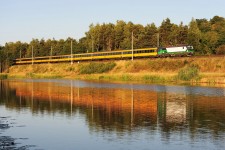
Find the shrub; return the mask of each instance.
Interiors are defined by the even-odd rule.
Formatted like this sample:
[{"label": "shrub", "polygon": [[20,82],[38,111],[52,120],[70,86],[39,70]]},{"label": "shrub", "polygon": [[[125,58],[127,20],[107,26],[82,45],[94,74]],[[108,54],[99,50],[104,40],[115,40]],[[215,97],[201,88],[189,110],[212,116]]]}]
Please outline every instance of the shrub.
[{"label": "shrub", "polygon": [[221,55],[225,54],[225,45],[223,45],[219,46],[216,50],[216,54]]},{"label": "shrub", "polygon": [[108,63],[93,63],[82,65],[79,66],[79,73],[82,74],[89,74],[98,73],[102,73],[107,72],[113,69],[116,65],[114,62],[110,62]]},{"label": "shrub", "polygon": [[199,68],[196,66],[188,66],[190,67],[186,67],[182,69],[178,72],[178,79],[185,81],[189,81],[193,79],[197,79],[199,76]]}]

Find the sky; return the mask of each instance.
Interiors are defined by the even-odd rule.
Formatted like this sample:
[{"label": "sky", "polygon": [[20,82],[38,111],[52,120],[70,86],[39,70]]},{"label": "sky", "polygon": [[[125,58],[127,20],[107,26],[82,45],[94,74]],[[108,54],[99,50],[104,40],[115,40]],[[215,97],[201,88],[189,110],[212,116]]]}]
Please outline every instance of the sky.
[{"label": "sky", "polygon": [[209,20],[216,15],[223,17],[225,17],[225,0],[0,0],[0,45],[4,46],[6,42],[13,42],[20,41],[29,43],[33,38],[42,39],[64,39],[71,37],[78,40],[86,35],[85,34],[89,29],[90,24],[114,23],[118,20],[130,21],[136,24],[140,24],[144,25],[154,23],[159,27],[164,19],[169,18],[172,23],[180,24],[182,22],[187,25],[191,20],[192,18],[197,19],[201,19],[205,18]]}]

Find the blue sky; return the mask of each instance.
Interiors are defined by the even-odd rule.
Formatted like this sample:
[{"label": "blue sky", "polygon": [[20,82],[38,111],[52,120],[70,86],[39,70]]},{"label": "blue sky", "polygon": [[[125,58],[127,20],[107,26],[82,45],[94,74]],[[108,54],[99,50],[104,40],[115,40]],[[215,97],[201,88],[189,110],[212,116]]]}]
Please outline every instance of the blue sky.
[{"label": "blue sky", "polygon": [[86,31],[88,31],[90,23],[116,23],[117,20],[132,21],[133,23],[137,23],[145,25],[153,22],[159,27],[163,19],[170,18],[171,22],[178,24],[182,21],[187,24],[191,21],[192,17],[196,19],[204,18],[209,19],[216,15],[225,17],[225,0],[157,0],[107,0],[41,0],[0,0],[0,45],[4,45],[7,42],[14,42],[19,40],[23,42],[30,42],[32,38],[57,39],[72,37],[76,39],[83,37]]}]

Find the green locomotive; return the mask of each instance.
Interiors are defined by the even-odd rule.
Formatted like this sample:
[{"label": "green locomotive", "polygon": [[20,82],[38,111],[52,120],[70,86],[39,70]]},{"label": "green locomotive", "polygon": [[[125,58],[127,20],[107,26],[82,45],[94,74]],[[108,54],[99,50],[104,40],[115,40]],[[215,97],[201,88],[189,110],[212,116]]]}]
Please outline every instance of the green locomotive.
[{"label": "green locomotive", "polygon": [[193,46],[179,46],[175,47],[170,47],[162,48],[164,47],[158,48],[158,57],[162,57],[177,56],[191,56],[195,53],[194,52]]}]

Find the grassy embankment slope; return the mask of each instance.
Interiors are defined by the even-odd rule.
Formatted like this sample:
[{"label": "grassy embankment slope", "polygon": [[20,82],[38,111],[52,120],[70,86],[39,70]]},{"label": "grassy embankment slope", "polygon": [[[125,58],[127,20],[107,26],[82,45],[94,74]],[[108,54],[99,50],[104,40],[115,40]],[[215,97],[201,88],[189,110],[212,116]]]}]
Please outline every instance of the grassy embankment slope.
[{"label": "grassy embankment slope", "polygon": [[8,78],[67,78],[89,80],[99,80],[118,81],[153,82],[157,83],[172,82],[188,82],[221,83],[225,83],[225,57],[207,57],[202,58],[190,57],[173,59],[172,58],[145,59],[132,61],[124,60],[120,60],[109,62],[97,62],[87,63],[89,62],[74,63],[72,66],[70,63],[56,64],[43,64],[27,65],[13,66],[9,69]]}]

